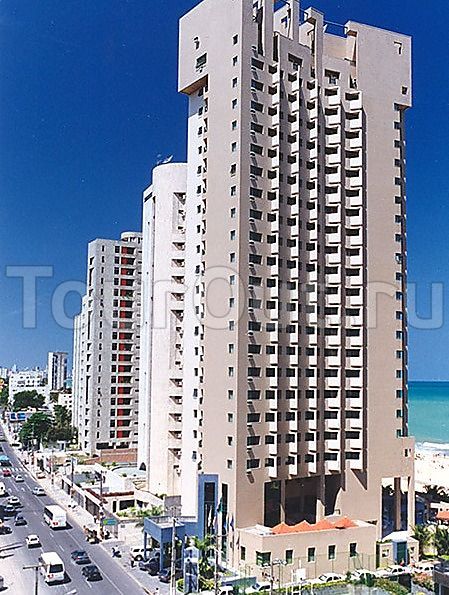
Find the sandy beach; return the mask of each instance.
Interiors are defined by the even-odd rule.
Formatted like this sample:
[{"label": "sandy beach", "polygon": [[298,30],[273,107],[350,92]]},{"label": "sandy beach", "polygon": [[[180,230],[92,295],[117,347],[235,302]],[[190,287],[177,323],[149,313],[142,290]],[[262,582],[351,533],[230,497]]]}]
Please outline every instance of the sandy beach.
[{"label": "sandy beach", "polygon": [[422,490],[425,485],[436,485],[444,488],[449,491],[449,444],[425,443],[420,444],[416,444],[415,455],[415,486],[417,491]]}]

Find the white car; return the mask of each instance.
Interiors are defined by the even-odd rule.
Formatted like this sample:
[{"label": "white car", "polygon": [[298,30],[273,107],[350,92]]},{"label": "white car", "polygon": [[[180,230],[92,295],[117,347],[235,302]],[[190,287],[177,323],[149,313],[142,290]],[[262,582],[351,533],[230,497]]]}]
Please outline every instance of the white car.
[{"label": "white car", "polygon": [[19,498],[15,496],[12,496],[8,498],[7,503],[9,505],[16,506],[14,507],[20,506],[20,502]]},{"label": "white car", "polygon": [[267,581],[263,582],[256,582],[256,583],[245,590],[245,594],[249,595],[254,594],[262,593],[271,591],[270,590],[271,586],[270,582]]},{"label": "white car", "polygon": [[45,494],[45,492],[43,488],[39,486],[37,486],[32,489],[32,493],[37,496],[44,496]]},{"label": "white car", "polygon": [[417,563],[416,563],[411,569],[414,574],[424,573],[427,574],[432,575],[436,562],[430,561],[422,561]]},{"label": "white car", "polygon": [[345,580],[345,576],[341,574],[335,573],[325,573],[320,575],[317,579],[313,580],[312,583],[317,584],[324,584],[334,582],[343,581]]},{"label": "white car", "polygon": [[41,545],[40,539],[39,539],[38,535],[33,534],[26,536],[26,544],[28,548],[36,547],[40,547]]},{"label": "white car", "polygon": [[376,576],[374,571],[372,571],[365,569],[358,569],[352,572],[351,573],[351,577],[356,580],[366,580],[367,576],[372,576],[372,577]]},{"label": "white car", "polygon": [[19,483],[24,482],[24,480],[23,476],[19,475],[14,476],[15,482]]},{"label": "white car", "polygon": [[377,577],[383,578],[394,577],[409,574],[411,573],[411,569],[407,566],[393,565],[379,570],[375,573]]}]

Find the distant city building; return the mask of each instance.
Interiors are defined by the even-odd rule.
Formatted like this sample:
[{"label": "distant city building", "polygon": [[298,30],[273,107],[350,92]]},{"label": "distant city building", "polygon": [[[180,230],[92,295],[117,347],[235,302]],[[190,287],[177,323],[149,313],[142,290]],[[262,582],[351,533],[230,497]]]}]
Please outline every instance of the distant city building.
[{"label": "distant city building", "polygon": [[67,378],[67,362],[68,354],[65,352],[49,352],[48,356],[47,373],[49,390],[51,391],[63,389]]},{"label": "distant city building", "polygon": [[[299,2],[275,3],[271,0],[204,0],[180,20],[179,89],[189,98],[187,172],[182,165],[164,165],[154,170],[152,186],[144,193],[143,312],[139,464],[147,469],[149,490],[180,497],[183,514],[197,519],[196,533],[220,532],[222,556],[233,568],[252,566],[260,576],[276,558],[292,565],[289,570],[305,568],[308,577],[332,567],[342,573],[362,559],[364,568],[375,568],[376,538],[414,525],[414,440],[408,436],[406,273],[405,112],[411,104],[411,40],[407,36],[350,21],[335,30],[316,9],[300,10]],[[148,520],[145,530],[155,538],[161,527]]]},{"label": "distant city building", "polygon": [[5,367],[0,367],[0,378],[5,380],[9,377],[10,371],[10,369]]},{"label": "distant city building", "polygon": [[44,396],[48,396],[47,381],[47,375],[46,371],[45,371],[38,368],[30,370],[21,370],[11,373],[9,377],[9,395],[12,399],[18,392],[35,390],[40,394]]},{"label": "distant city building", "polygon": [[73,362],[73,424],[78,429],[80,446],[86,452],[97,455],[102,449],[137,448],[137,424],[139,392],[138,380],[140,332],[142,233],[126,232],[119,241],[98,239],[88,244],[87,291],[82,303],[81,313],[75,318]]}]

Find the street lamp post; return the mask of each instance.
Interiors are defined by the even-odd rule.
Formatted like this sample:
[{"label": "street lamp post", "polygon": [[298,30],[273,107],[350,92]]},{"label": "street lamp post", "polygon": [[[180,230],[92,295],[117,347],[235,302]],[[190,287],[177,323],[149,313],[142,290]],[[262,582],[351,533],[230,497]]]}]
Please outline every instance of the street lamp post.
[{"label": "street lamp post", "polygon": [[176,581],[175,577],[176,569],[176,522],[177,520],[175,515],[175,511],[173,511],[172,524],[172,531],[171,554],[171,558],[170,581],[170,595],[176,595]]},{"label": "street lamp post", "polygon": [[39,587],[39,569],[41,568],[42,564],[37,564],[33,565],[29,565],[23,566],[23,570],[30,569],[34,569],[35,571],[34,595],[38,595]]}]

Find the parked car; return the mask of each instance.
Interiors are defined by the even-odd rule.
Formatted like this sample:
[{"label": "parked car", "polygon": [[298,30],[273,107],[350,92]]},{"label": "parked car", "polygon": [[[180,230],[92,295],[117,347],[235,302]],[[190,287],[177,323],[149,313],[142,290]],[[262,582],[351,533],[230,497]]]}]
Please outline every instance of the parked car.
[{"label": "parked car", "polygon": [[24,482],[24,479],[22,475],[17,475],[15,477],[14,476],[15,482],[20,483]]},{"label": "parked car", "polygon": [[324,584],[334,582],[343,581],[345,580],[345,576],[341,574],[335,573],[322,573],[317,579],[313,580],[313,584]]},{"label": "parked car", "polygon": [[411,573],[410,567],[406,566],[397,565],[393,565],[388,567],[380,569],[375,573],[377,577],[384,578],[395,577]]},{"label": "parked car", "polygon": [[375,573],[376,572],[365,569],[358,569],[356,570],[351,572],[351,578],[358,581],[363,580],[367,581],[365,580],[369,577],[367,576],[375,577]]},{"label": "parked car", "polygon": [[82,573],[85,577],[87,581],[102,580],[102,576],[97,566],[92,564],[86,566],[82,568]]},{"label": "parked car", "polygon": [[[145,559],[145,548],[141,547],[133,547],[131,548],[130,549],[130,556],[133,560],[137,562],[142,561]],[[153,552],[147,548],[146,553],[146,558],[147,560],[153,557]]]},{"label": "parked car", "polygon": [[12,528],[6,525],[1,525],[0,528],[0,535],[12,534]]},{"label": "parked car", "polygon": [[270,591],[271,584],[267,581],[263,581],[265,582],[257,582],[251,586],[246,589],[245,592],[247,595],[261,593]]},{"label": "parked car", "polygon": [[78,550],[71,553],[71,557],[72,559],[75,563],[80,565],[85,564],[92,564],[90,559],[89,556],[86,551],[82,550]]},{"label": "parked car", "polygon": [[27,521],[23,516],[22,514],[16,514],[14,521],[14,525],[17,526],[22,526],[27,525]]},{"label": "parked car", "polygon": [[16,512],[16,507],[11,504],[7,504],[6,506],[3,506],[3,512],[4,516],[9,516],[7,517],[14,516]]},{"label": "parked car", "polygon": [[36,475],[37,479],[45,479],[46,475],[45,472],[41,471],[38,471]]},{"label": "parked car", "polygon": [[10,477],[12,474],[11,470],[7,468],[5,469],[3,469],[3,477]]},{"label": "parked car", "polygon": [[[163,583],[169,583],[171,579],[171,568],[166,568],[159,572],[158,577],[159,575],[159,580]],[[180,568],[176,568],[178,569],[175,569],[175,578],[176,580],[182,577],[182,572]]]},{"label": "parked car", "polygon": [[31,534],[26,537],[26,544],[28,548],[39,547],[41,546],[41,544],[39,536],[35,534]]},{"label": "parked car", "polygon": [[33,495],[38,496],[45,496],[45,492],[43,488],[39,486],[37,486],[32,489],[32,491]]},{"label": "parked car", "polygon": [[11,446],[17,448],[21,448],[22,446],[22,444],[21,443],[17,441],[13,441],[11,444]]},{"label": "parked car", "polygon": [[21,505],[19,498],[15,496],[12,496],[8,498],[7,503],[9,505],[11,505],[15,507],[20,507]]},{"label": "parked car", "polygon": [[423,573],[431,575],[433,574],[434,568],[437,563],[438,562],[432,561],[423,561],[416,563],[411,569],[411,571],[416,574]]}]

